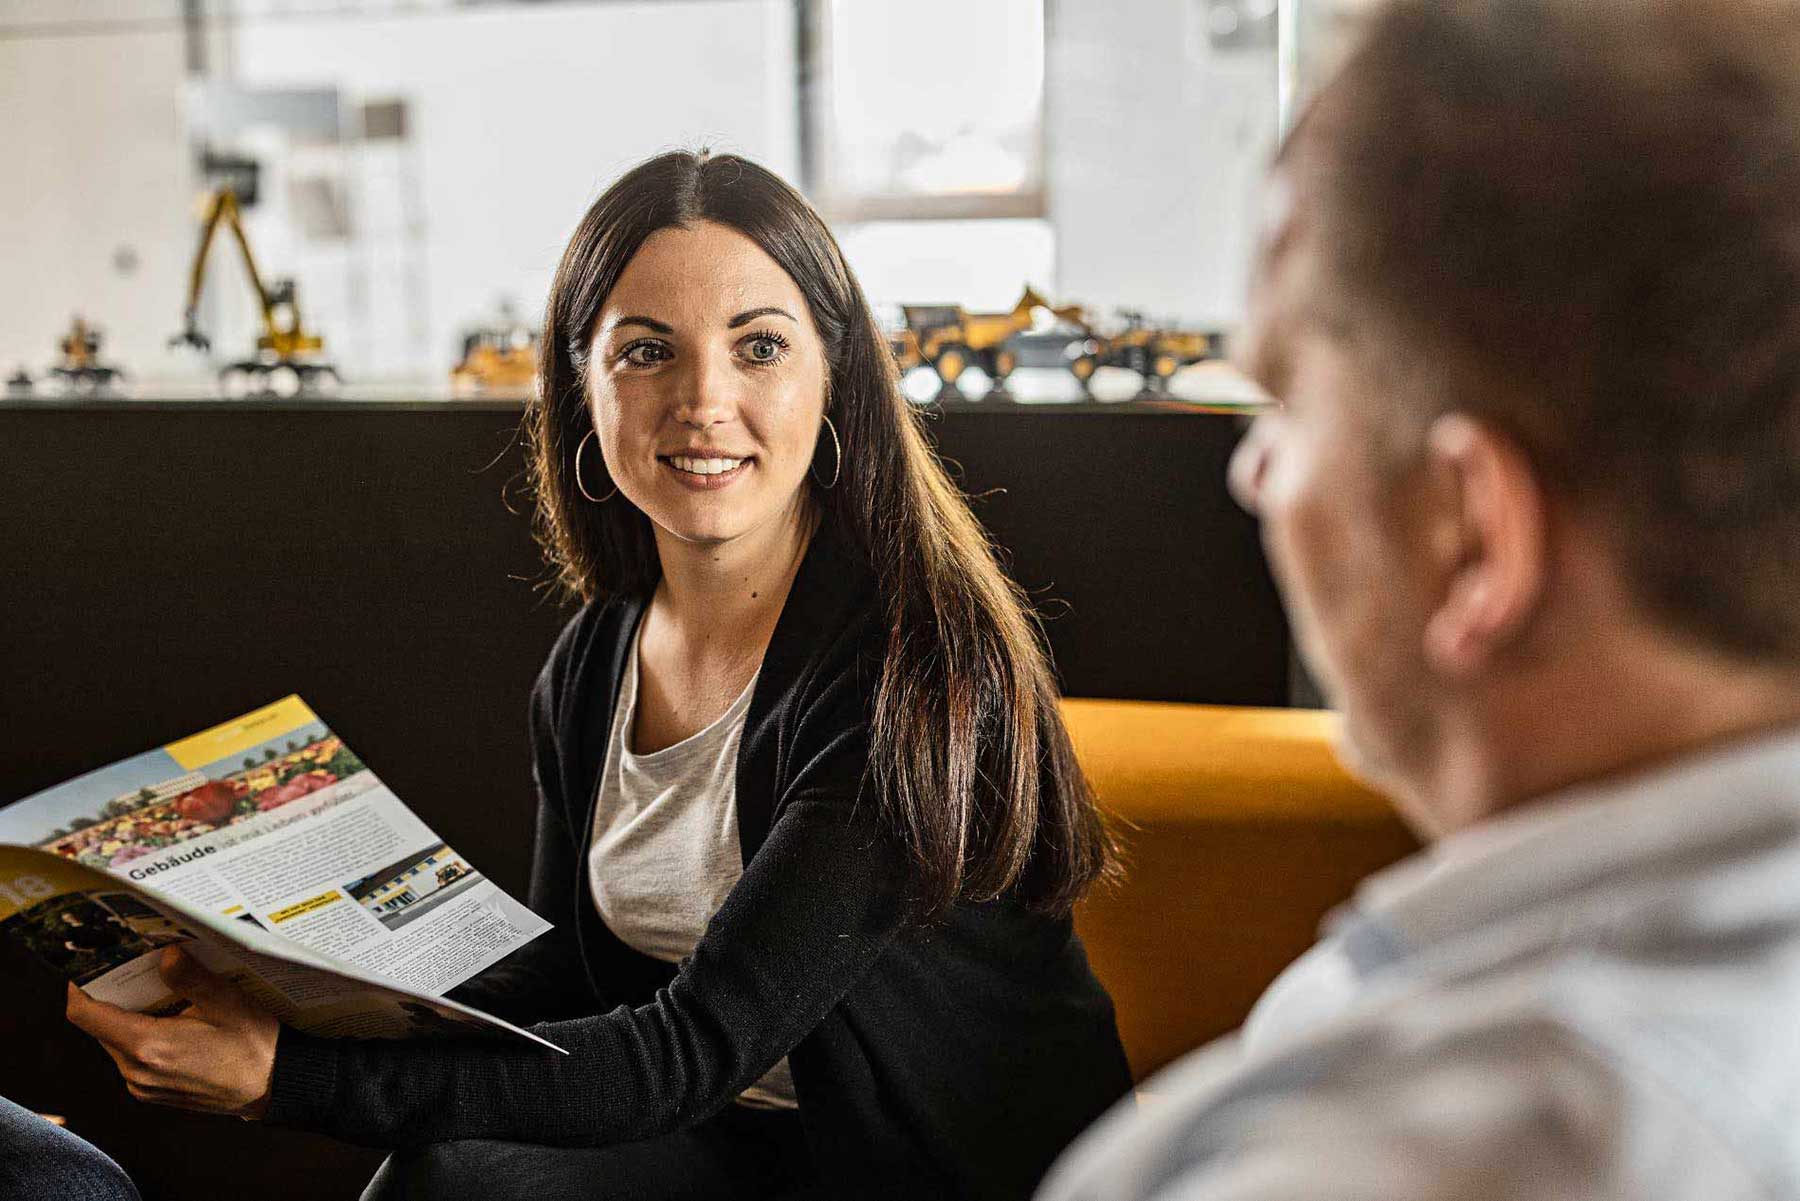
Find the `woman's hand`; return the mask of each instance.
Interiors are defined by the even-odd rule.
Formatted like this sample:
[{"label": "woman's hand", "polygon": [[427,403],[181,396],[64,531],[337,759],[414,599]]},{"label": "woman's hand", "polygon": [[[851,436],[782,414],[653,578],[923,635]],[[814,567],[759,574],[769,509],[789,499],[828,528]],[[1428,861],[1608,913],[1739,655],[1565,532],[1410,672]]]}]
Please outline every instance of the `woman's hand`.
[{"label": "woman's hand", "polygon": [[141,1100],[193,1110],[257,1118],[267,1109],[279,1024],[276,1019],[250,1003],[237,989],[174,946],[163,950],[158,970],[171,990],[191,1003],[177,1016],[148,1017],[91,998],[70,983],[66,1014],[72,1023],[94,1037],[115,1061],[132,1096]]}]

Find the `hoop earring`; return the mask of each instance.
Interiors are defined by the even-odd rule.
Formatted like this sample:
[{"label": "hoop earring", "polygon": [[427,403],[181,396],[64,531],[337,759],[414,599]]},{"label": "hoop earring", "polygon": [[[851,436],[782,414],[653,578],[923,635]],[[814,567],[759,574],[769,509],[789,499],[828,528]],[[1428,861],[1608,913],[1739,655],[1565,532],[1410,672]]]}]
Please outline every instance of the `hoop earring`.
[{"label": "hoop earring", "polygon": [[819,481],[816,469],[816,462],[813,466],[812,474],[815,481],[824,490],[831,490],[837,483],[841,474],[842,460],[842,451],[840,442],[834,426],[827,415],[822,417],[825,428],[830,433],[834,449],[834,472],[829,482]]},{"label": "hoop earring", "polygon": [[595,437],[593,429],[589,429],[579,444],[574,461],[575,480],[579,491],[588,501],[598,504],[607,502],[619,493],[616,484],[612,491],[602,498],[596,498],[586,488],[582,470],[582,456],[589,439]]}]

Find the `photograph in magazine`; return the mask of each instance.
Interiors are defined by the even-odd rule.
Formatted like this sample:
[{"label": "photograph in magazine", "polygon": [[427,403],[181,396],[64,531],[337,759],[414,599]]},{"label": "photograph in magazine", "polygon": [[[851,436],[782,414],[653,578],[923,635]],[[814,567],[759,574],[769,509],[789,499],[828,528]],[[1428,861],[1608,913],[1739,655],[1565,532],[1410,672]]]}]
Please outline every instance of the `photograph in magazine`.
[{"label": "photograph in magazine", "polygon": [[180,1008],[180,1003],[166,992],[155,972],[157,953],[164,947],[189,941],[195,936],[177,920],[125,891],[90,890],[58,894],[0,920],[0,935],[16,939],[51,969],[98,998],[131,1009],[160,1014]]},{"label": "photograph in magazine", "polygon": [[[8,838],[19,845],[31,845],[94,867],[113,870],[146,858],[159,870],[187,861],[179,852],[168,855],[170,862],[153,862],[174,848],[224,828],[233,828],[239,842],[275,827],[263,816],[310,795],[331,790],[320,802],[336,803],[378,783],[363,763],[316,719],[244,750],[244,754],[189,768],[174,756],[185,747],[180,743],[140,755],[47,792],[64,796],[69,820],[37,837]],[[271,724],[280,724],[285,714],[271,714]],[[90,810],[76,807],[84,800],[95,802]]]},{"label": "photograph in magazine", "polygon": [[345,890],[390,929],[397,929],[424,915],[438,905],[481,881],[482,877],[463,859],[442,842],[422,852],[409,855],[371,875],[344,885]]}]

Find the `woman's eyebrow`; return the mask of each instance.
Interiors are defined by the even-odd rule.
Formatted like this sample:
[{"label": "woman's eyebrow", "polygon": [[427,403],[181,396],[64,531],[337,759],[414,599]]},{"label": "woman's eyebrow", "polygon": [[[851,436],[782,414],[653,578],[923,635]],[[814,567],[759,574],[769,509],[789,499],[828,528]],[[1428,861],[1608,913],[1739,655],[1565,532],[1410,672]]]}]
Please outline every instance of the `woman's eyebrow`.
[{"label": "woman's eyebrow", "polygon": [[798,324],[797,320],[785,310],[775,306],[766,306],[739,313],[728,322],[728,328],[736,328],[763,316],[774,315],[782,316]]},{"label": "woman's eyebrow", "polygon": [[645,327],[657,333],[668,335],[675,333],[673,327],[668,324],[647,316],[639,315],[627,315],[612,323],[610,328],[615,330],[627,325],[637,325]]}]

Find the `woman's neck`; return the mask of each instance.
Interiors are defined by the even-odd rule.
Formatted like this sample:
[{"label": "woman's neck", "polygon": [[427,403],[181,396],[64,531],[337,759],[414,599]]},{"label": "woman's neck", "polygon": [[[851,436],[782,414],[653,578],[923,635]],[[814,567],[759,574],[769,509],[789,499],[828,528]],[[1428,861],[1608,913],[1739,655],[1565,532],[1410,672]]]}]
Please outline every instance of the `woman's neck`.
[{"label": "woman's neck", "polygon": [[652,605],[682,634],[681,641],[691,646],[703,645],[727,652],[741,644],[754,644],[759,653],[770,637],[818,522],[815,509],[798,506],[790,518],[724,543],[688,543],[656,530],[662,575]]}]

